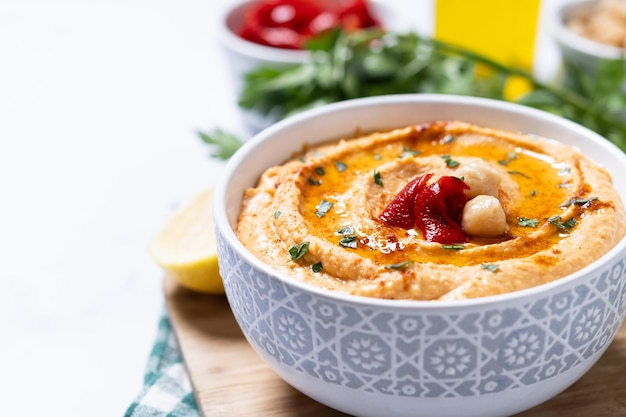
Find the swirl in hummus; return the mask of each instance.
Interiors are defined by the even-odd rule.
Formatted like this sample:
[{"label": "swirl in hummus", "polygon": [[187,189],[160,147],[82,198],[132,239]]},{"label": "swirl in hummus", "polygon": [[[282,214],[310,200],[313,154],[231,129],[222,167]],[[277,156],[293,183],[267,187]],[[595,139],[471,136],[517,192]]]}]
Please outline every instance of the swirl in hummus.
[{"label": "swirl in hummus", "polygon": [[[455,121],[424,124],[337,141],[308,149],[283,165],[270,168],[262,175],[257,186],[246,191],[237,226],[238,237],[253,254],[282,273],[323,288],[357,295],[390,299],[449,300],[473,298],[516,291],[549,282],[572,273],[590,264],[614,247],[626,235],[626,214],[608,172],[576,150],[553,140],[490,129]],[[462,181],[464,196],[457,219],[461,232],[452,238],[459,241],[439,241],[439,236],[414,225],[400,227],[382,216],[410,181],[426,174],[425,184],[431,185],[443,178]],[[416,204],[422,198],[418,194],[410,203],[411,216],[422,217]]]}]

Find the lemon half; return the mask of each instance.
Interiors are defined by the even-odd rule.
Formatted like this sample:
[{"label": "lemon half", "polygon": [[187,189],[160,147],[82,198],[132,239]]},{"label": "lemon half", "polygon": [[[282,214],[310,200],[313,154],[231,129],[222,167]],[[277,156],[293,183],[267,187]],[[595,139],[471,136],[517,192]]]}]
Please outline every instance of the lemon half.
[{"label": "lemon half", "polygon": [[195,291],[214,294],[224,294],[224,289],[222,280],[219,274],[213,216],[212,214],[213,186],[209,186],[177,209],[166,222],[149,246],[149,252],[154,261],[158,264],[181,285]]}]

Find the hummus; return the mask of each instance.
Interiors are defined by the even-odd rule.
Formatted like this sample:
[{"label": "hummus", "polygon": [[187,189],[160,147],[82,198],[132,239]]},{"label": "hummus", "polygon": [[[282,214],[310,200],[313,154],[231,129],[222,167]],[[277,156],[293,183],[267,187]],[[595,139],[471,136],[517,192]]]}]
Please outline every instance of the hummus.
[{"label": "hummus", "polygon": [[[626,235],[626,215],[609,173],[576,150],[553,140],[490,129],[455,121],[430,123],[340,140],[307,149],[283,165],[270,168],[262,175],[257,186],[245,192],[236,232],[240,240],[254,255],[280,272],[322,288],[357,295],[390,299],[443,300],[467,299],[516,291],[549,282],[572,273],[590,264],[614,247]],[[440,178],[463,183],[458,219],[443,218],[438,227],[431,228],[432,205],[424,206],[422,194],[406,198],[410,226],[400,227],[387,219],[406,190],[408,183],[426,174],[422,187],[433,187]],[[445,241],[446,231],[438,229],[448,223],[460,230],[450,241]],[[422,219],[421,228],[413,224]]]}]

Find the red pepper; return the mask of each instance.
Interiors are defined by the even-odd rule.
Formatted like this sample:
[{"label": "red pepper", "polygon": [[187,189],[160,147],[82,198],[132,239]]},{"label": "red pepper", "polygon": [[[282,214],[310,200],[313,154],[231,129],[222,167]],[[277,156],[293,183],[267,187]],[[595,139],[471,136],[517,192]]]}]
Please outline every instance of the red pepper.
[{"label": "red pepper", "polygon": [[384,209],[380,219],[387,224],[409,229],[415,226],[420,230],[427,241],[445,244],[462,243],[466,241],[466,236],[460,225],[462,212],[467,199],[464,190],[470,187],[460,179],[450,176],[443,176],[436,182],[426,185],[432,174],[426,174],[411,181],[400,192]]},{"label": "red pepper", "polygon": [[239,33],[240,36],[253,42],[269,46],[291,49],[300,49],[304,46],[305,36],[310,34],[310,23],[324,11],[316,2],[304,0],[267,0],[254,5],[247,9],[244,18],[244,23]]},{"label": "red pepper", "polygon": [[415,226],[415,213],[414,208],[415,200],[433,174],[426,174],[416,178],[408,183],[392,200],[385,208],[379,218],[388,225],[400,227],[404,229],[409,229]]},{"label": "red pepper", "polygon": [[343,28],[349,31],[365,28],[374,27],[381,27],[381,23],[370,13],[367,2],[364,0],[352,0],[347,2],[342,9],[337,14]]},{"label": "red pepper", "polygon": [[466,241],[466,236],[460,225],[462,211],[467,199],[463,189],[470,189],[463,181],[455,177],[444,176],[437,181],[424,188],[416,198],[414,207],[415,213],[415,225],[422,233],[427,241],[445,244],[462,243]]},{"label": "red pepper", "polygon": [[336,27],[340,27],[346,30],[354,30],[369,27],[381,27],[380,22],[370,14],[366,0],[350,0],[346,2],[339,2],[320,0],[263,0],[252,5],[247,9],[243,19],[243,23],[237,34],[243,38],[262,45],[290,49],[303,49],[307,40],[326,30]]}]

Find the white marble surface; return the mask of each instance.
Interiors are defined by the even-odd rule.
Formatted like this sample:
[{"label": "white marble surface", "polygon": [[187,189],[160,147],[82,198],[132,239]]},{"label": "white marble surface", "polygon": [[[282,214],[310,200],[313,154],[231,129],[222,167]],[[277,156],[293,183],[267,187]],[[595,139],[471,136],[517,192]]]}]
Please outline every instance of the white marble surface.
[{"label": "white marble surface", "polygon": [[[209,149],[195,136],[195,130],[218,126],[241,133],[237,109],[222,55],[215,38],[217,11],[229,0],[55,0],[0,0],[0,276],[3,284],[0,293],[0,353],[3,363],[0,379],[1,414],[13,416],[121,416],[141,387],[144,367],[154,339],[158,318],[163,307],[161,272],[148,256],[146,246],[173,208],[219,177],[222,163],[209,158]],[[393,0],[388,2],[404,9],[423,33],[431,30],[430,1]]]}]

